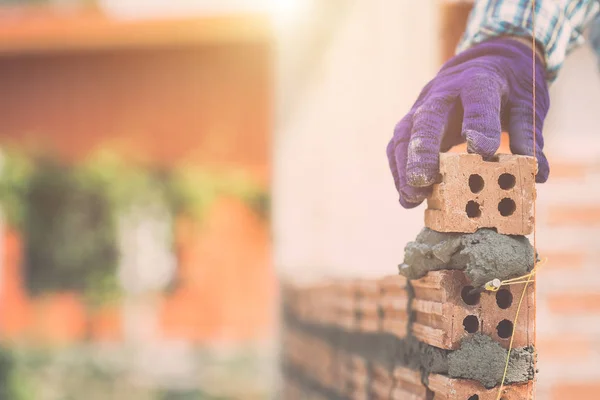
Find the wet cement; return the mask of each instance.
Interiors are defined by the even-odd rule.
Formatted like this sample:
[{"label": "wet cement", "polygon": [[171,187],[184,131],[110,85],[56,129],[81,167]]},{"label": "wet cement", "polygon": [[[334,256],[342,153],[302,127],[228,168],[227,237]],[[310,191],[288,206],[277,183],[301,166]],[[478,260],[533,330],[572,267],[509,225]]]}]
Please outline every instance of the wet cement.
[{"label": "wet cement", "polygon": [[533,248],[526,236],[502,235],[491,229],[481,229],[471,234],[449,233],[442,233],[434,231],[428,228],[424,228],[413,242],[408,243],[405,248],[404,262],[399,267],[400,274],[410,279],[417,279],[426,275],[428,271],[447,269],[463,269],[475,287],[482,286],[495,278],[502,280],[517,277],[525,274],[533,269]]},{"label": "wet cement", "polygon": [[[448,375],[454,378],[474,379],[480,382],[487,388],[492,388],[500,384],[503,376],[507,354],[507,350],[503,348],[489,337],[482,334],[476,334],[462,341],[460,349],[450,353],[448,357]],[[505,383],[522,383],[534,378],[534,352],[532,348],[517,348],[512,350]]]}]

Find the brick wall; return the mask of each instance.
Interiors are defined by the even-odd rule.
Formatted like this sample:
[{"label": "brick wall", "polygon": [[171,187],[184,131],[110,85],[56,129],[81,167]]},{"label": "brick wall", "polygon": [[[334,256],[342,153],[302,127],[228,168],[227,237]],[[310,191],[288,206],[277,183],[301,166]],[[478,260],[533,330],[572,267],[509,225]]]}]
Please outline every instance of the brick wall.
[{"label": "brick wall", "polygon": [[[365,279],[337,281],[308,285],[284,284],[283,309],[284,323],[281,364],[284,378],[281,398],[286,400],[311,399],[344,400],[348,399],[415,400],[493,400],[497,398],[499,387],[452,375],[453,362],[450,357],[461,352],[463,347],[461,341],[474,338],[480,332],[505,349],[508,345],[508,339],[494,336],[497,320],[514,317],[516,303],[501,311],[493,293],[483,293],[475,300],[465,297],[466,278],[462,271],[435,271],[420,279],[408,281],[403,276],[389,276],[376,280]],[[533,298],[532,286],[524,310],[515,327],[515,347],[533,345],[533,316],[526,311],[535,309],[528,304]],[[524,400],[532,397],[534,382],[526,379],[505,385],[502,391],[502,400]],[[497,361],[501,363],[493,379],[500,379],[504,360],[495,360],[488,353],[481,357],[471,354],[472,348],[469,352],[469,364],[476,369]],[[478,318],[473,329],[467,329],[467,318]],[[517,293],[522,289],[518,286],[508,289]]]}]

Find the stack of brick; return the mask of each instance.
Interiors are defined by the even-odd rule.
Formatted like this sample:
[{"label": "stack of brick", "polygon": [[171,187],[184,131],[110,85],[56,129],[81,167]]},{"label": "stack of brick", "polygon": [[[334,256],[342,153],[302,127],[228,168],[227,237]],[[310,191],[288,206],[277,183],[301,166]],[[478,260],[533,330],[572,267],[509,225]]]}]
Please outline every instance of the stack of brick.
[{"label": "stack of brick", "polygon": [[[534,177],[535,165],[533,158],[505,155],[485,163],[479,156],[464,154],[443,154],[440,164],[441,180],[434,187],[425,216],[426,227],[413,242],[407,244],[399,275],[386,276],[380,279],[339,281],[302,287],[287,283],[283,291],[284,320],[282,362],[284,380],[283,399],[307,399],[496,400],[525,400],[533,397],[535,364],[535,286],[532,282],[524,292],[524,283],[502,287],[496,292],[484,290],[485,284],[495,279],[499,281],[524,275],[534,267],[534,252],[526,236],[533,228],[532,204],[535,197]],[[512,336],[512,350],[506,376],[504,371]],[[522,295],[523,300],[516,323],[515,318]]]}]

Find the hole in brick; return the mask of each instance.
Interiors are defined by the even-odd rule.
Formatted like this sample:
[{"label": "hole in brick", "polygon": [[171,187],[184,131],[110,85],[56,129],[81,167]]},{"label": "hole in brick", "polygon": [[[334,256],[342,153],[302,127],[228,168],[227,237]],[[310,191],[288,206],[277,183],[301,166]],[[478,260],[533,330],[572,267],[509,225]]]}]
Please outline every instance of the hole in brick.
[{"label": "hole in brick", "polygon": [[473,286],[466,286],[462,289],[461,294],[462,300],[468,305],[475,305],[479,303],[480,299],[480,293],[471,293],[471,291],[475,289],[474,288]]},{"label": "hole in brick", "polygon": [[479,396],[476,394],[475,394],[471,396],[467,399],[470,400],[479,400]]},{"label": "hole in brick", "polygon": [[516,180],[515,176],[509,173],[504,173],[500,175],[498,179],[498,183],[501,189],[507,190],[511,189],[515,186],[516,182]]},{"label": "hole in brick", "polygon": [[508,198],[504,198],[499,202],[498,206],[498,210],[502,216],[506,217],[512,215],[516,209],[516,205],[514,201],[512,199]]},{"label": "hole in brick", "polygon": [[500,289],[496,294],[496,302],[498,306],[502,309],[506,309],[510,307],[512,305],[513,297],[512,293],[509,290],[505,289]]},{"label": "hole in brick", "polygon": [[463,325],[466,332],[470,333],[474,333],[478,331],[479,327],[479,321],[477,317],[473,315],[468,315],[470,316],[465,317],[463,321]]},{"label": "hole in brick", "polygon": [[469,186],[472,193],[478,193],[482,191],[484,187],[484,181],[482,177],[480,175],[476,174],[472,174],[469,178]]},{"label": "hole in brick", "polygon": [[481,211],[480,206],[477,202],[473,201],[469,201],[466,206],[466,212],[468,217],[471,218],[477,218],[481,216]]},{"label": "hole in brick", "polygon": [[512,334],[513,330],[513,323],[510,321],[505,319],[505,320],[500,321],[497,326],[497,333],[500,338],[505,339],[509,338]]}]

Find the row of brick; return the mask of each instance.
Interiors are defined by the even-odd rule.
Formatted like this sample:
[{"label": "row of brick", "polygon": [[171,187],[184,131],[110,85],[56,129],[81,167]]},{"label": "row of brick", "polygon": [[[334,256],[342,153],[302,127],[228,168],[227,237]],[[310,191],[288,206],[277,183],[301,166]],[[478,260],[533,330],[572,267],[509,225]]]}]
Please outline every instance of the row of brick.
[{"label": "row of brick", "polygon": [[284,304],[299,320],[316,324],[336,326],[349,331],[372,333],[389,333],[401,339],[410,334],[426,344],[448,350],[457,349],[464,338],[478,332],[488,335],[507,349],[514,326],[513,347],[534,346],[535,334],[535,284],[529,284],[515,327],[515,317],[524,284],[506,286],[495,292],[474,293],[464,272],[455,270],[432,271],[420,279],[408,282],[403,276],[389,276],[376,280],[361,280],[329,283],[302,288],[288,286],[284,293]]},{"label": "row of brick", "polygon": [[[386,400],[496,400],[499,388],[487,389],[477,382],[463,379],[454,379],[438,374],[429,374],[424,381],[420,371],[401,366],[393,366],[385,365],[376,360],[370,360],[338,348],[333,344],[306,333],[290,329],[285,331],[283,351],[284,379],[283,400],[311,399]],[[522,400],[531,398],[534,388],[533,382],[519,385],[510,385],[503,388],[502,400]]]}]

